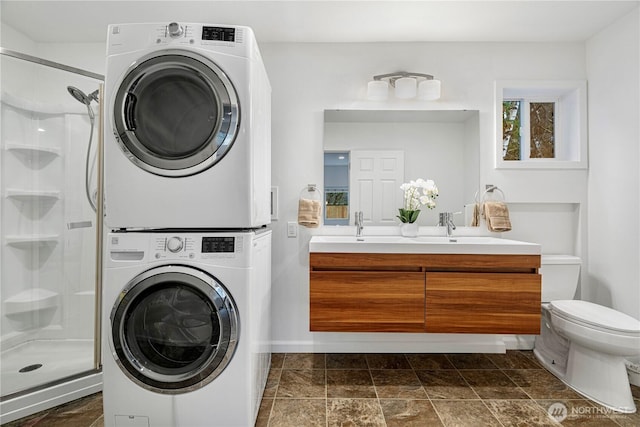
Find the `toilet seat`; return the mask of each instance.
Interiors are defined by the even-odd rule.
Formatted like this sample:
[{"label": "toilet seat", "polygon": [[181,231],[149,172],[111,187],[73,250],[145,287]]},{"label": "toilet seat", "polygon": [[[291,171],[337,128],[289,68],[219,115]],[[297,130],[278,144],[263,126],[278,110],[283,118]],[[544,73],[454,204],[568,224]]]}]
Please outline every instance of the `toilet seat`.
[{"label": "toilet seat", "polygon": [[550,303],[551,311],[558,316],[570,321],[587,325],[592,328],[605,332],[634,337],[640,337],[640,321],[630,316],[610,308],[586,301],[576,300],[557,300]]}]

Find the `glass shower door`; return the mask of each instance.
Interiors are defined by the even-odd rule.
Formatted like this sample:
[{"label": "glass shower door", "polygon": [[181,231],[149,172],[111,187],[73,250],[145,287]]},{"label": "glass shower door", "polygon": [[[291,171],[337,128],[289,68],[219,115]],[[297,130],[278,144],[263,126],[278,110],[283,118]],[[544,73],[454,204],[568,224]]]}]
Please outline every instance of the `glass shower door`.
[{"label": "glass shower door", "polygon": [[[102,194],[98,177],[99,135],[98,89],[102,81],[101,76],[3,50],[0,65],[2,69],[0,171],[1,218],[0,223],[0,255],[2,266],[0,277],[1,326],[0,337],[1,363],[0,390],[3,404],[14,397],[89,373],[94,373],[99,369],[98,296],[99,267],[98,248],[102,223],[94,208]],[[3,422],[9,421],[7,414],[3,407]]]}]

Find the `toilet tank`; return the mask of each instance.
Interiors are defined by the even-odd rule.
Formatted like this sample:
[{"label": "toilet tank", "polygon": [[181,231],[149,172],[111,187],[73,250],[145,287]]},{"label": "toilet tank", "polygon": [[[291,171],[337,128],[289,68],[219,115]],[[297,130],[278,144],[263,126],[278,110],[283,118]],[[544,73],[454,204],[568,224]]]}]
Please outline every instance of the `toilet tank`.
[{"label": "toilet tank", "polygon": [[556,300],[562,300],[573,299],[576,291],[579,280],[581,261],[579,257],[568,255],[542,255],[540,272],[542,276],[542,302],[548,302]]}]

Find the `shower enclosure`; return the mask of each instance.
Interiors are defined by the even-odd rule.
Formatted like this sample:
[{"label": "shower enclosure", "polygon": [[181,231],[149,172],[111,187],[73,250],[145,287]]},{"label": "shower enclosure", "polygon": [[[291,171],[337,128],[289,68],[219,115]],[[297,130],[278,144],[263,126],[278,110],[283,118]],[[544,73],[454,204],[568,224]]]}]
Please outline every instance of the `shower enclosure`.
[{"label": "shower enclosure", "polygon": [[4,423],[101,390],[99,317],[102,231],[102,199],[99,94],[103,76],[1,48],[0,195],[1,199],[0,224],[0,357],[0,422]]}]

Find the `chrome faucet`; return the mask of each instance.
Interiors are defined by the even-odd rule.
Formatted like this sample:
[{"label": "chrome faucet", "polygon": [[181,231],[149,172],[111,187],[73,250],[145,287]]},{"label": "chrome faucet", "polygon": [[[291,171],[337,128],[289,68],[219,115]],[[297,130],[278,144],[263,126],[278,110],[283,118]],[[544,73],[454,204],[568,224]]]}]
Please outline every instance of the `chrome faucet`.
[{"label": "chrome faucet", "polygon": [[456,228],[456,227],[453,221],[453,217],[454,213],[450,212],[443,212],[439,214],[439,221],[438,226],[446,226],[446,235],[447,237],[451,237],[453,232]]},{"label": "chrome faucet", "polygon": [[358,211],[356,212],[355,213],[355,219],[356,233],[356,237],[361,237],[362,231],[364,227],[363,222],[363,213],[362,211]]}]

